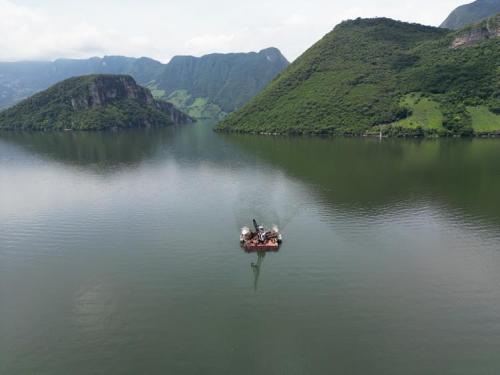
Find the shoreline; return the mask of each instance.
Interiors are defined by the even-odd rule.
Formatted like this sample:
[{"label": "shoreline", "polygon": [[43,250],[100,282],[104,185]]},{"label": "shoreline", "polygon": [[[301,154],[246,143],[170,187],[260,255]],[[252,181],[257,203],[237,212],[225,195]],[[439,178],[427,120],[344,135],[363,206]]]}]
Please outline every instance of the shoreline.
[{"label": "shoreline", "polygon": [[440,134],[436,133],[426,134],[419,134],[403,133],[391,135],[386,133],[381,135],[378,133],[364,133],[360,134],[354,133],[295,133],[257,132],[235,131],[220,129],[214,129],[214,132],[222,134],[250,135],[284,137],[307,137],[330,138],[342,137],[345,138],[372,138],[395,139],[400,138],[423,139],[438,139],[461,138],[500,138],[500,131],[494,132],[485,132],[465,134]]}]

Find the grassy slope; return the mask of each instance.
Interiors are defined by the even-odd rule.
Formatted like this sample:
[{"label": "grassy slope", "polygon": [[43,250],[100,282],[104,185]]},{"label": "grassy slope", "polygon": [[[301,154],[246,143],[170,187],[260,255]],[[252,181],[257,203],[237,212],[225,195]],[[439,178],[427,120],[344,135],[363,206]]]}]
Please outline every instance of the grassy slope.
[{"label": "grassy slope", "polygon": [[360,19],[342,23],[299,58],[251,102],[219,124],[218,130],[227,131],[265,133],[312,134],[362,134],[372,131],[375,125],[396,123],[409,115],[411,109],[401,105],[402,97],[413,92],[421,92],[431,100],[438,102],[443,114],[444,134],[466,134],[472,131],[470,115],[466,112],[466,105],[487,105],[493,108],[498,106],[499,89],[498,66],[500,59],[500,43],[498,38],[485,41],[475,46],[453,50],[449,47],[455,35],[446,30],[418,25],[402,23],[387,19]]},{"label": "grassy slope", "polygon": [[150,81],[146,86],[150,91],[154,98],[159,99],[165,99],[167,96],[165,90],[162,89],[158,87],[157,83],[154,81]]},{"label": "grassy slope", "polygon": [[174,104],[178,108],[192,117],[200,119],[206,118],[215,119],[223,119],[224,113],[220,107],[212,102],[207,98],[193,98],[187,90],[176,90],[164,99]]},{"label": "grassy slope", "polygon": [[440,130],[443,129],[443,115],[439,103],[429,98],[421,97],[418,95],[414,94],[412,95],[408,95],[403,98],[401,105],[410,109],[411,111],[411,115],[394,123],[393,125],[411,128],[415,128],[419,127],[423,128]]},{"label": "grassy slope", "polygon": [[485,106],[478,106],[474,107],[467,107],[468,113],[470,114],[472,121],[472,126],[475,132],[479,133],[500,132],[500,116],[493,113]]},{"label": "grassy slope", "polygon": [[175,105],[175,107],[179,109],[193,118],[200,119],[223,119],[227,114],[216,104],[215,104],[205,97],[198,97],[194,98],[188,91],[183,89],[175,91],[168,95],[167,95],[166,91],[159,88],[157,82],[150,82],[147,87],[149,88],[153,96],[157,99],[167,101]]},{"label": "grassy slope", "polygon": [[[417,94],[412,94],[404,97],[402,101],[402,105],[409,108],[412,114],[408,117],[391,124],[391,126],[415,130],[419,128],[423,131],[427,131],[431,134],[445,134],[447,130],[443,126],[444,115],[440,105],[437,101],[423,97]],[[500,116],[496,115],[490,111],[488,107],[484,105],[478,106],[470,106],[466,107],[466,112],[471,121],[471,125],[475,133],[479,135],[484,134],[500,133]]]}]

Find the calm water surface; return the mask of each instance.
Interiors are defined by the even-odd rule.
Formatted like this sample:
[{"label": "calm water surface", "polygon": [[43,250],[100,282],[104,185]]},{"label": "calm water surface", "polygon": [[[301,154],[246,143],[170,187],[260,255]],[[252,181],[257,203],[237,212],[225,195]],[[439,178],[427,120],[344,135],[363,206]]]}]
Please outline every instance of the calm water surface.
[{"label": "calm water surface", "polygon": [[[353,139],[275,138],[215,135],[206,123],[181,128],[113,133],[0,134],[0,374],[277,374],[500,374],[500,140],[452,140],[428,141]],[[238,243],[239,227],[250,224],[252,218],[281,226],[286,240],[280,252],[260,257],[242,252]]]}]

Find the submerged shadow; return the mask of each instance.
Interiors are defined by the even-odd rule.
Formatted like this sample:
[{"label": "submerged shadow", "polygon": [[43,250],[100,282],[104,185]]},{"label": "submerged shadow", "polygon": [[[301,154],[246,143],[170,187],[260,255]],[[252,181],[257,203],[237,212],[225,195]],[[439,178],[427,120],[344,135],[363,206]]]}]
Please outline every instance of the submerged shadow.
[{"label": "submerged shadow", "polygon": [[279,249],[275,250],[257,251],[253,251],[243,250],[248,254],[256,254],[257,258],[255,262],[251,262],[251,265],[250,265],[253,275],[254,284],[253,285],[254,289],[254,293],[258,291],[258,284],[261,273],[262,267],[267,253],[275,253],[279,252]]}]

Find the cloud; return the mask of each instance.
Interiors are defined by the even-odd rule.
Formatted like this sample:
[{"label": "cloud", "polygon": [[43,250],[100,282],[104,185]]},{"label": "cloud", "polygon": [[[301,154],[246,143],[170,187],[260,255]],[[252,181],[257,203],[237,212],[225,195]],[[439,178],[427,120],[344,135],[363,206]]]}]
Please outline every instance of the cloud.
[{"label": "cloud", "polygon": [[[226,0],[213,0],[209,4],[204,0],[186,0],[179,2],[156,0],[87,0],[78,4],[64,0],[0,0],[0,60],[18,60],[27,59],[50,60],[61,57],[80,58],[115,54],[133,56],[148,56],[166,62],[174,55],[183,54],[199,55],[216,52],[235,52],[256,51],[271,46],[279,47],[288,59],[294,59],[341,21],[358,17],[386,16],[407,21],[438,25],[453,8],[466,0],[375,0],[256,0],[239,4]],[[433,12],[428,11],[431,5]]]},{"label": "cloud", "polygon": [[204,34],[193,37],[186,42],[186,49],[191,50],[193,54],[199,54],[213,52],[217,51],[220,52],[225,52],[231,50],[232,42],[235,41],[235,34]]},{"label": "cloud", "polygon": [[284,20],[283,25],[287,26],[291,26],[293,27],[298,26],[302,26],[306,24],[307,24],[307,19],[304,15],[298,14],[292,14],[291,16]]},{"label": "cloud", "polygon": [[128,53],[141,55],[140,51],[151,51],[155,49],[151,40],[145,36],[129,36],[112,29],[103,29],[93,24],[83,21],[77,21],[51,15],[42,11],[15,4],[8,0],[0,0],[0,57],[2,61],[29,59],[34,60],[50,60],[60,57],[80,58],[98,55],[119,53],[125,50]]}]

